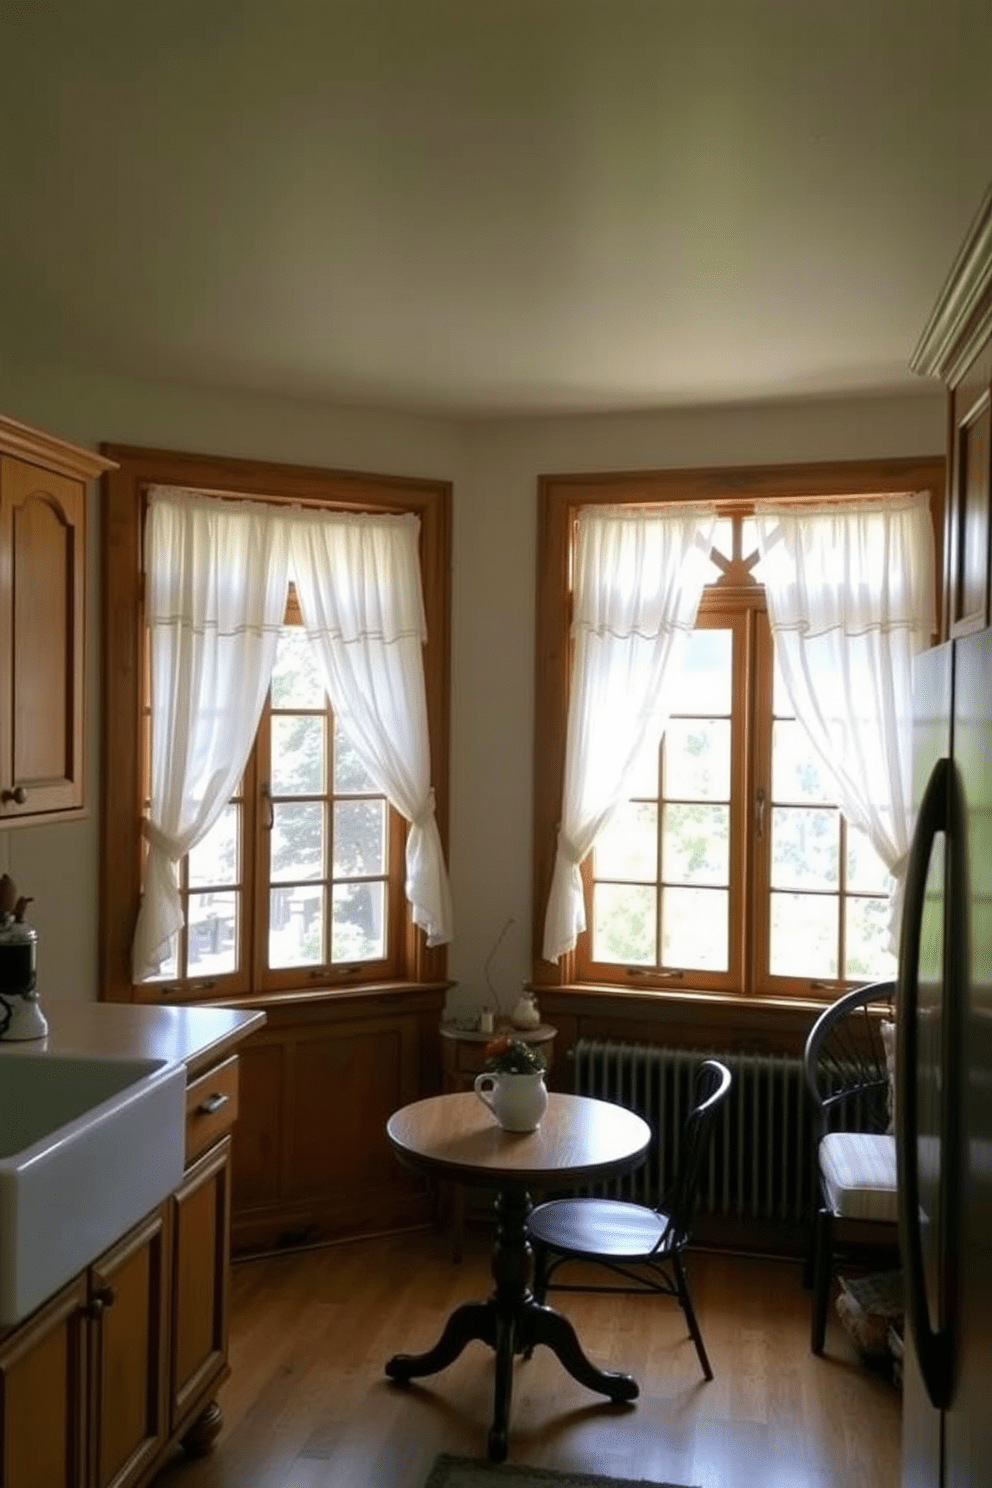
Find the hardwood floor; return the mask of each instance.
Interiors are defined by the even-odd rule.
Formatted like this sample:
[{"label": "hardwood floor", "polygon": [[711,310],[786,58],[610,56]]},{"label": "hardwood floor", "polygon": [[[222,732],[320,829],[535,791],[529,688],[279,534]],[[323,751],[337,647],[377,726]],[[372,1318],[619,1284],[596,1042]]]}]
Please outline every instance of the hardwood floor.
[{"label": "hardwood floor", "polygon": [[[590,1357],[600,1366],[632,1372],[641,1385],[641,1396],[632,1406],[615,1407],[574,1382],[545,1348],[515,1368],[509,1461],[715,1488],[898,1488],[901,1398],[891,1384],[865,1370],[832,1315],[824,1358],[810,1355],[808,1305],[797,1263],[697,1253],[690,1255],[690,1279],[716,1379],[704,1384],[677,1305],[668,1299],[561,1294],[552,1299],[570,1316]],[[155,1488],[419,1488],[438,1452],[484,1456],[492,1403],[492,1353],[474,1342],[448,1370],[403,1388],[384,1379],[383,1364],[396,1350],[419,1351],[433,1344],[446,1315],[458,1302],[488,1293],[488,1239],[483,1232],[469,1231],[463,1264],[452,1264],[449,1235],[424,1231],[235,1264],[232,1281],[231,1378],[220,1393],[226,1423],[213,1456],[194,1462],[179,1456],[156,1478]]]}]

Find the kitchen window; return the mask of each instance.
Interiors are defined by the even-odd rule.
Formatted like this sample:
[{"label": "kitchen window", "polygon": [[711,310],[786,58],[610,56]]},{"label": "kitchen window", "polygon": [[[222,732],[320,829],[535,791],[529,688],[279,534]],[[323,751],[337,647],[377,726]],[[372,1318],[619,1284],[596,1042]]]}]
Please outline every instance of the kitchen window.
[{"label": "kitchen window", "polygon": [[[865,834],[854,829],[837,806],[830,780],[794,716],[774,655],[753,518],[755,500],[861,498],[924,490],[939,533],[942,463],[904,461],[842,466],[582,478],[547,478],[542,484],[538,657],[539,665],[535,863],[535,984],[620,987],[655,994],[685,991],[738,996],[810,996],[892,973],[895,959],[887,948],[890,878]],[[708,574],[680,676],[666,695],[670,713],[660,744],[647,744],[627,782],[626,796],[581,863],[585,930],[555,964],[541,942],[560,820],[570,673],[576,641],[569,636],[577,517],[586,507],[646,508],[695,502],[716,508]]]},{"label": "kitchen window", "polygon": [[149,702],[152,648],[145,616],[149,585],[140,563],[150,503],[161,489],[180,488],[187,494],[286,513],[286,522],[317,512],[343,514],[353,527],[379,516],[418,519],[417,542],[427,639],[421,649],[434,811],[442,841],[446,819],[446,754],[449,490],[444,483],[350,474],[124,449],[114,454],[121,466],[105,487],[106,565],[104,646],[107,669],[101,936],[105,995],[143,1001],[208,1000],[444,982],[444,946],[429,944],[406,900],[408,822],[374,781],[326,695],[320,658],[305,629],[297,587],[290,583],[277,624],[271,677],[252,746],[210,829],[178,861],[176,882],[183,923],[156,965],[135,976],[128,940],[135,934],[147,866],[152,769]]}]

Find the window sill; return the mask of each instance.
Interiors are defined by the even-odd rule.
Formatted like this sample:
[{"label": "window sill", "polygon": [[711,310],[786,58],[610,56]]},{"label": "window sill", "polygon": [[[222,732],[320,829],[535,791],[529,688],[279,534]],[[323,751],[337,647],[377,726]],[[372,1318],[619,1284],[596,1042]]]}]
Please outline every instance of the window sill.
[{"label": "window sill", "polygon": [[174,1005],[194,1006],[209,1002],[209,1006],[272,1012],[282,1008],[299,1008],[313,1005],[387,1003],[392,1000],[408,1005],[419,994],[427,994],[434,1000],[438,994],[445,994],[454,984],[449,978],[433,981],[396,981],[366,984],[292,988],[278,991],[206,998],[201,995],[185,998],[172,993],[165,1000]]},{"label": "window sill", "polygon": [[689,1048],[800,1054],[816,1017],[833,999],[828,996],[822,1002],[809,999],[756,997],[683,989],[631,989],[599,984],[571,983],[553,988],[537,985],[533,987],[543,1019],[560,1029],[567,1049],[579,1038],[603,1038],[626,1042],[642,1042]]},{"label": "window sill", "polygon": [[834,992],[825,990],[822,998],[790,996],[748,995],[743,993],[693,989],[682,985],[622,986],[611,983],[596,983],[575,981],[551,987],[537,983],[526,982],[526,988],[546,1002],[550,997],[564,995],[582,998],[595,998],[628,1000],[640,1004],[647,1002],[692,1007],[728,1008],[738,1010],[750,1008],[766,1011],[778,1009],[784,1012],[799,1010],[816,1013],[832,1003],[845,989],[840,987]]}]

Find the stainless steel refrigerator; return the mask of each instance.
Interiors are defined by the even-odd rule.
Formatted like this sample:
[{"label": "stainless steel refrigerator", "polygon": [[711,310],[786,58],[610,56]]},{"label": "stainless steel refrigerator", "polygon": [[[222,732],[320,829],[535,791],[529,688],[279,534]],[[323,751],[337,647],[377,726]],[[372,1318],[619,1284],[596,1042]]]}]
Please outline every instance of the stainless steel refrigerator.
[{"label": "stainless steel refrigerator", "polygon": [[900,1230],[906,1298],[902,1488],[989,1488],[992,1483],[992,630],[985,629],[938,647],[920,657],[915,686],[914,787],[918,810],[909,864],[902,928],[897,1016],[896,1128],[900,1183]]}]

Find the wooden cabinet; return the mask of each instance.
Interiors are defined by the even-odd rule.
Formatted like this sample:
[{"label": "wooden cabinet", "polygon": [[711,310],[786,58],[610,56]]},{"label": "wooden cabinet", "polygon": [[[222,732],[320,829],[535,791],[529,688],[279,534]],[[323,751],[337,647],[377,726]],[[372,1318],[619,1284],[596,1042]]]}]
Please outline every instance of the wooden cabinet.
[{"label": "wooden cabinet", "polygon": [[948,386],[949,448],[949,475],[946,520],[944,638],[950,638],[992,625],[992,595],[989,590],[992,561],[992,193],[990,189],[975,218],[914,355],[911,366],[922,374],[940,377]]},{"label": "wooden cabinet", "polygon": [[8,419],[0,418],[0,678],[0,826],[58,818],[80,812],[84,808],[86,482],[114,463]]},{"label": "wooden cabinet", "polygon": [[0,1384],[2,1388],[2,1488],[127,1488],[140,1480],[158,1455],[167,1437],[162,1343],[166,1321],[168,1239],[164,1206],[135,1228],[0,1344]]},{"label": "wooden cabinet", "polygon": [[2,1446],[0,1450],[0,1478],[5,1488],[78,1488],[85,1482],[84,1453],[87,1388],[85,1313],[88,1297],[88,1279],[84,1275],[73,1282],[0,1343],[0,1409],[2,1413]]},{"label": "wooden cabinet", "polygon": [[401,1167],[385,1136],[386,1121],[398,1107],[440,1088],[440,1065],[437,1030],[444,988],[405,987],[392,991],[337,993],[333,997],[289,998],[268,1005],[266,1025],[239,1046],[240,1083],[239,1116],[233,1145],[232,1244],[235,1253],[378,1233],[428,1223],[433,1209],[425,1180]]},{"label": "wooden cabinet", "polygon": [[170,1427],[175,1432],[191,1419],[191,1406],[216,1389],[227,1372],[227,1301],[230,1241],[230,1136],[225,1136],[188,1169],[185,1182],[172,1198],[174,1239],[170,1392]]},{"label": "wooden cabinet", "polygon": [[146,1483],[173,1443],[180,1441],[191,1456],[210,1450],[223,1422],[214,1394],[227,1375],[227,1310],[230,1240],[231,1127],[237,1110],[238,1059],[229,1055],[190,1081],[186,1136],[188,1163],[181,1187],[43,1307],[0,1340],[0,1485],[4,1488],[127,1488]]},{"label": "wooden cabinet", "polygon": [[124,1488],[140,1479],[159,1453],[168,1435],[165,1390],[165,1350],[169,1302],[167,1209],[163,1205],[91,1266],[86,1307],[90,1409],[88,1436],[89,1488]]}]

